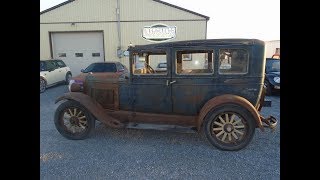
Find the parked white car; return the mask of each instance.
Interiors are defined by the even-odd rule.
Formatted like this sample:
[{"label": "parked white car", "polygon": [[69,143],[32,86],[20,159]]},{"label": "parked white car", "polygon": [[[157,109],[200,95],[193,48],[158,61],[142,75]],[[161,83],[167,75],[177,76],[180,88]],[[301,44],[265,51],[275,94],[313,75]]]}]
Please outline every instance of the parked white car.
[{"label": "parked white car", "polygon": [[72,78],[72,74],[69,67],[67,67],[65,63],[61,60],[53,59],[51,60],[40,60],[40,93],[44,92],[48,86],[49,87],[55,85],[59,83],[64,83],[69,84],[70,79]]}]

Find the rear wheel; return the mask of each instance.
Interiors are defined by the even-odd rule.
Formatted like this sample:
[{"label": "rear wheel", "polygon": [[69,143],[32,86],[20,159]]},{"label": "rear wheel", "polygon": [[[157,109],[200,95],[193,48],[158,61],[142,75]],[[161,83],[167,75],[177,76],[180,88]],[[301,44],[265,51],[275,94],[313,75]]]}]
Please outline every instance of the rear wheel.
[{"label": "rear wheel", "polygon": [[254,119],[250,112],[245,108],[239,105],[233,103],[229,103],[220,106],[211,110],[207,115],[204,122],[204,131],[206,136],[210,143],[219,149],[223,150],[232,151],[239,150],[247,146],[252,139],[255,131],[256,124]]},{"label": "rear wheel", "polygon": [[93,117],[89,111],[79,103],[75,101],[70,100],[61,104],[57,109],[55,113],[54,121],[56,128],[59,132],[60,134],[69,139],[78,140],[87,138],[95,127],[95,121]]}]

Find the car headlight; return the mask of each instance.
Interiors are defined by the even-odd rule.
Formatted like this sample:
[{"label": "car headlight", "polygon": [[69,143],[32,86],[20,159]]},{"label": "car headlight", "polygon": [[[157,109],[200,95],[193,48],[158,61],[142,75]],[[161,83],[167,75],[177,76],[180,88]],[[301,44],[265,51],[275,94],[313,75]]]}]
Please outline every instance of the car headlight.
[{"label": "car headlight", "polygon": [[273,79],[276,83],[280,83],[280,77],[274,77]]}]

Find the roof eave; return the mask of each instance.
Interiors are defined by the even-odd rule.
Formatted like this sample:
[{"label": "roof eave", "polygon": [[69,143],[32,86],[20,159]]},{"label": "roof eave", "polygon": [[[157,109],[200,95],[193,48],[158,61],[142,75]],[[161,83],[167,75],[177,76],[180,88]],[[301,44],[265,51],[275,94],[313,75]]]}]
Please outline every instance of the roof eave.
[{"label": "roof eave", "polygon": [[55,9],[62,6],[70,3],[76,0],[69,0],[64,2],[63,2],[57,5],[47,9],[40,12],[40,16],[41,15],[45,13]]},{"label": "roof eave", "polygon": [[211,18],[207,16],[206,16],[190,10],[183,8],[179,6],[174,5],[160,0],[153,0],[153,1],[164,4],[165,5],[173,7],[187,12],[192,14],[205,18],[207,21]]}]

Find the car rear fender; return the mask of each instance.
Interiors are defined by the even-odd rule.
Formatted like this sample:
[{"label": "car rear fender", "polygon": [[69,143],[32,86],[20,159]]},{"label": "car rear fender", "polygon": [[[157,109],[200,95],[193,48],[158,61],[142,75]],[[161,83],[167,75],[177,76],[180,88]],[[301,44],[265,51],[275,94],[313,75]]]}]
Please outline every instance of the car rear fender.
[{"label": "car rear fender", "polygon": [[259,112],[257,110],[249,101],[242,97],[235,95],[230,94],[226,94],[224,95],[218,96],[209,100],[202,108],[200,111],[197,121],[197,130],[200,131],[204,120],[206,116],[211,110],[220,105],[226,103],[234,103],[239,105],[245,108],[251,113],[255,120],[257,125],[260,129],[260,130],[264,131],[264,126],[263,128],[262,122],[260,118]]},{"label": "car rear fender", "polygon": [[55,103],[57,103],[62,100],[72,100],[76,101],[82,105],[100,121],[107,125],[111,127],[118,128],[122,127],[123,125],[120,121],[110,116],[106,113],[104,108],[97,102],[94,100],[89,96],[80,92],[68,92],[56,99]]}]

